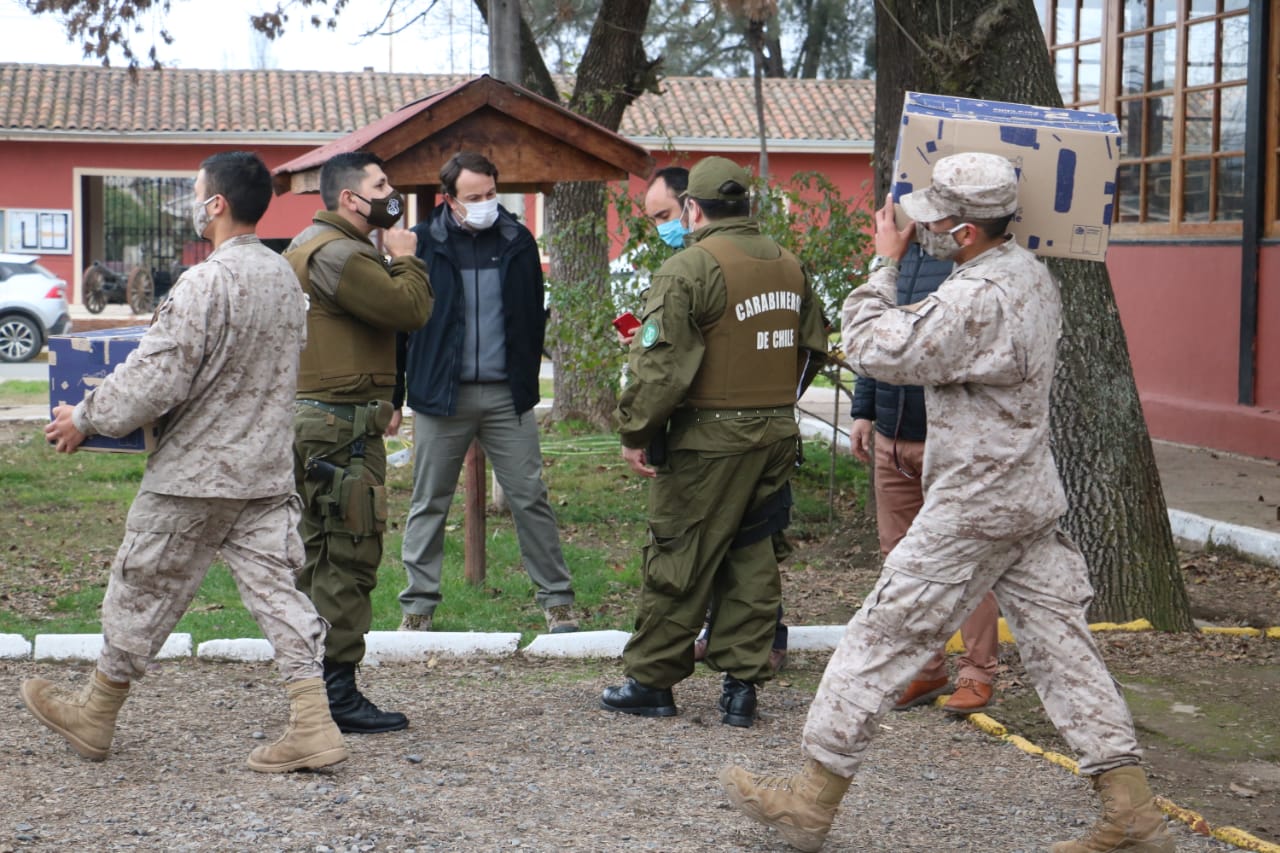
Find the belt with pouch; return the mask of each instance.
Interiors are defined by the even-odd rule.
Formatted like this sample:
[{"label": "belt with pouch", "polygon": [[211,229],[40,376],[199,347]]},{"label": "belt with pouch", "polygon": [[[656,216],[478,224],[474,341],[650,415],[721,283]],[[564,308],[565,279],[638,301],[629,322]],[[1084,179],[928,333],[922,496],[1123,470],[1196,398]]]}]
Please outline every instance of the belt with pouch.
[{"label": "belt with pouch", "polygon": [[355,405],[351,404],[335,404],[309,399],[303,399],[299,398],[294,401],[298,404],[308,406],[347,421],[353,421],[355,416]]},{"label": "belt with pouch", "polygon": [[779,417],[794,418],[794,405],[788,405],[768,407],[748,407],[719,409],[701,408],[679,409],[672,413],[669,423],[673,430],[699,424],[726,422],[739,419],[764,417],[768,418]]}]

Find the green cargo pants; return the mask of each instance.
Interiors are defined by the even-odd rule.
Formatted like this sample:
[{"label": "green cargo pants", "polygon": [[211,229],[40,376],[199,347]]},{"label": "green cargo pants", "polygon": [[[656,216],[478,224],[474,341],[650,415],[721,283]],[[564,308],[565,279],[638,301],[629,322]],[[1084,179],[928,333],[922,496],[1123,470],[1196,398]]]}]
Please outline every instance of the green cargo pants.
[{"label": "green cargo pants", "polygon": [[788,483],[795,466],[796,440],[792,437],[749,451],[671,451],[669,464],[651,484],[649,503],[649,540],[644,550],[644,574],[635,629],[622,654],[625,673],[647,687],[667,688],[691,674],[694,667],[692,648],[713,594],[717,603],[715,630],[711,633],[705,662],[713,669],[753,683],[765,682],[773,675],[768,663],[781,591],[774,537],[767,536],[745,547],[730,548],[745,515],[764,504]]},{"label": "green cargo pants", "polygon": [[[365,638],[372,621],[371,593],[376,586],[387,516],[385,487],[386,455],[382,434],[387,421],[369,409],[362,440],[363,460],[353,459],[354,406],[328,406],[326,411],[299,402],[295,407],[294,465],[297,488],[304,504],[299,530],[305,549],[305,563],[295,585],[311,599],[317,611],[330,625],[325,644],[325,660],[337,663],[358,663],[364,658]],[[326,476],[306,476],[305,467],[308,459],[319,458],[333,468]]]}]

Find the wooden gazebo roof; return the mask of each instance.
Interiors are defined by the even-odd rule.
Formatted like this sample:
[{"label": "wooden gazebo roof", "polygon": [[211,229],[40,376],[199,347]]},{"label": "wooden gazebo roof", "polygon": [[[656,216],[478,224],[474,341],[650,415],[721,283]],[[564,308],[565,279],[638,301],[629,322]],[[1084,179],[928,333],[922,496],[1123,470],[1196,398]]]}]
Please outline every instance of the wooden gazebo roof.
[{"label": "wooden gazebo roof", "polygon": [[276,194],[318,192],[320,167],[335,154],[366,149],[383,159],[389,180],[403,192],[432,191],[439,185],[439,169],[451,155],[462,149],[481,152],[499,167],[501,189],[506,192],[546,192],[555,182],[585,180],[621,180],[632,174],[647,177],[655,164],[645,149],[547,99],[517,85],[483,75],[404,106],[340,138],[296,158],[272,170]]}]

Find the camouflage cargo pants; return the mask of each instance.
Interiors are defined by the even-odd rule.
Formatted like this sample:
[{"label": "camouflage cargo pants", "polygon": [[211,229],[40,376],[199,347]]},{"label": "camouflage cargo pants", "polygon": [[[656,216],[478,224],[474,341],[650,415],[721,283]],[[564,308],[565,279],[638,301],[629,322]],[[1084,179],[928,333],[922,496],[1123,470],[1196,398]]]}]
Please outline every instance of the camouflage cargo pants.
[{"label": "camouflage cargo pants", "polygon": [[1080,758],[1080,774],[1091,775],[1139,761],[1131,716],[1095,645],[1084,615],[1093,596],[1084,559],[1071,541],[1053,526],[1022,538],[1003,540],[964,539],[930,532],[916,524],[887,558],[881,578],[849,625],[824,674],[809,713],[803,736],[804,751],[839,775],[853,776],[879,723],[901,689],[991,589],[1017,640],[1020,656],[1053,723]]},{"label": "camouflage cargo pants", "polygon": [[302,564],[303,547],[296,531],[301,507],[295,494],[252,500],[183,497],[159,494],[141,490],[129,510],[125,536],[116,556],[101,611],[105,643],[97,668],[114,681],[131,681],[145,676],[147,666],[189,606],[218,551],[230,569],[244,603],[274,648],[277,664],[286,682],[322,675],[321,656],[326,626],[306,597],[294,588],[294,579]]}]

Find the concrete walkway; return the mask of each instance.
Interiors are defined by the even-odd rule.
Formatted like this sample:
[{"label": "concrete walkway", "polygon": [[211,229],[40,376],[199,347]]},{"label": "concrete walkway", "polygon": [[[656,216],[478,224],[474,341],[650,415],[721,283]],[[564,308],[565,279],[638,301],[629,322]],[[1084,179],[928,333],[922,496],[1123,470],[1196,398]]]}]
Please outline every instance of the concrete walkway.
[{"label": "concrete walkway", "polygon": [[[1154,453],[1175,537],[1192,546],[1202,546],[1208,543],[1228,545],[1253,558],[1280,567],[1280,461],[1258,458],[1153,440]],[[806,434],[833,440],[848,448],[850,398],[832,388],[810,388],[801,399],[802,427]]]}]

